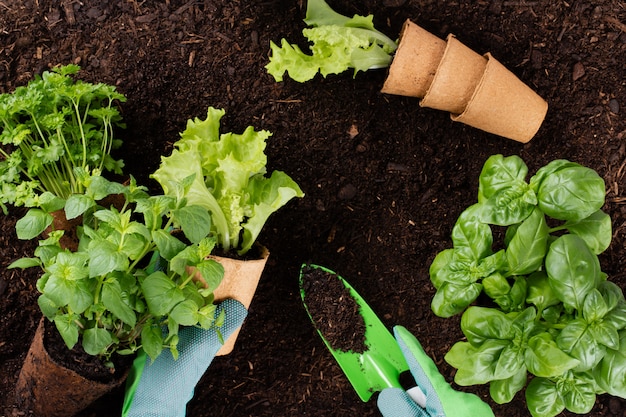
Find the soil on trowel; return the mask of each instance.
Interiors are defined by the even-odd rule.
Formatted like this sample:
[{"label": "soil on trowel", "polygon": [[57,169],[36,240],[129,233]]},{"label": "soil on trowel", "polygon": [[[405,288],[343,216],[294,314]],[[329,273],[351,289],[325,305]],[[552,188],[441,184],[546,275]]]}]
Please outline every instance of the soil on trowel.
[{"label": "soil on trowel", "polygon": [[365,323],[360,311],[360,307],[352,296],[349,289],[341,281],[336,274],[317,268],[307,268],[303,271],[302,284],[304,291],[304,301],[314,324],[333,349],[346,352],[363,353],[367,348],[365,341]]}]

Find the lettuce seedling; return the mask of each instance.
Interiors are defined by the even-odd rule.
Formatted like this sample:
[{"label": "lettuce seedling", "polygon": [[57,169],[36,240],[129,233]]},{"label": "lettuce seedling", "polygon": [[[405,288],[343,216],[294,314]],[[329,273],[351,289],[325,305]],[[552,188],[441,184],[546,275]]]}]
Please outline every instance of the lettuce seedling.
[{"label": "lettuce seedling", "polygon": [[[250,126],[241,134],[228,133],[220,134],[220,121],[226,111],[209,107],[206,120],[189,120],[171,155],[161,158],[161,164],[151,177],[158,181],[167,196],[184,196],[190,204],[203,207],[211,213],[212,230],[217,237],[219,246],[225,251],[235,250],[244,255],[254,244],[269,216],[293,198],[305,196],[299,187],[285,172],[275,171],[268,178],[266,174],[267,157],[264,152],[267,138],[272,134],[267,131],[256,131]],[[189,186],[183,190],[177,184],[189,182]]]},{"label": "lettuce seedling", "polygon": [[111,158],[111,151],[121,145],[121,141],[114,138],[114,127],[124,127],[115,103],[125,101],[125,97],[116,91],[115,87],[101,83],[96,85],[71,78],[80,70],[77,65],[66,65],[45,72],[24,86],[19,87],[12,93],[0,94],[0,154],[3,158],[0,162],[0,205],[6,214],[8,204],[17,206],[38,207],[41,203],[39,196],[46,190],[61,198],[68,198],[70,194],[83,192],[81,183],[76,177],[76,169],[99,174],[106,170],[120,174],[124,162]]},{"label": "lettuce seedling", "polygon": [[397,43],[376,29],[373,24],[373,15],[363,16],[355,15],[350,18],[333,11],[324,0],[308,0],[305,22],[310,27],[303,29],[302,34],[312,43],[310,47],[311,55],[304,53],[297,45],[289,43],[286,39],[282,39],[280,47],[271,40],[270,45],[272,54],[266,68],[276,81],[282,81],[284,72],[288,72],[290,77],[299,82],[304,82],[310,80],[319,72],[325,77],[329,74],[339,74],[353,67],[355,76],[358,71],[364,71],[371,69],[388,67],[392,59],[392,54],[397,48]]},{"label": "lettuce seedling", "polygon": [[[75,194],[60,204],[69,218],[83,218],[77,232],[79,240],[78,250],[71,252],[60,245],[64,230],[51,231],[46,239],[40,240],[33,257],[18,259],[9,268],[41,267],[43,273],[36,284],[40,294],[38,303],[45,317],[53,322],[69,349],[79,344],[88,354],[98,356],[108,363],[114,354],[129,355],[141,348],[154,360],[166,347],[177,357],[178,333],[180,326],[196,326],[207,329],[220,325],[224,316],[215,317],[216,307],[213,303],[213,292],[223,278],[224,270],[220,263],[208,258],[217,242],[210,232],[211,218],[206,209],[189,204],[186,199],[163,195],[149,196],[145,187],[138,186],[132,177],[129,186],[111,182],[100,176],[82,178],[85,194]],[[26,218],[32,221],[17,222],[17,235],[38,236],[52,216],[39,208],[32,208]],[[118,208],[101,206],[99,202],[110,195],[122,196],[123,201]],[[197,284],[197,273],[207,285]]]},{"label": "lettuce seedling", "polygon": [[[605,193],[604,181],[595,171],[566,160],[556,160],[542,168],[526,183],[528,168],[520,157],[495,155],[487,160],[480,175],[478,202],[468,208],[459,216],[452,233],[453,247],[438,253],[430,267],[430,277],[437,291],[431,303],[435,315],[447,317],[462,313],[461,328],[468,341],[455,343],[444,359],[458,369],[454,381],[460,385],[489,384],[491,397],[498,403],[510,402],[524,387],[528,407],[533,417],[552,417],[566,410],[583,415],[592,409],[597,395],[606,392],[626,398],[624,378],[616,376],[626,368],[626,344],[622,343],[626,333],[626,301],[620,288],[607,280],[607,275],[601,271],[598,255],[608,248],[612,235],[610,217],[602,211]],[[494,242],[493,228],[506,228],[500,231],[502,242]],[[529,384],[529,374],[534,376]]]}]

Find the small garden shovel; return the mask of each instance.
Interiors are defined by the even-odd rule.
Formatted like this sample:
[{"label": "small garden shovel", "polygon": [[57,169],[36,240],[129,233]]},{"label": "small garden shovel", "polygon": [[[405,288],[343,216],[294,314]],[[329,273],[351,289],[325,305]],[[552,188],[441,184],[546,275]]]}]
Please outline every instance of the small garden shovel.
[{"label": "small garden shovel", "polygon": [[330,342],[317,325],[316,327],[320,336],[348,378],[361,400],[366,403],[374,393],[390,387],[407,389],[407,392],[415,402],[423,406],[425,399],[424,395],[416,385],[409,371],[409,367],[395,338],[359,294],[341,277],[332,271],[320,265],[304,264],[300,272],[300,292],[307,313],[315,326],[315,322],[306,302],[306,292],[303,279],[305,272],[311,269],[319,269],[334,276],[347,288],[359,307],[359,311],[364,320],[365,328],[365,342],[366,348],[364,352],[358,353],[333,348]]}]

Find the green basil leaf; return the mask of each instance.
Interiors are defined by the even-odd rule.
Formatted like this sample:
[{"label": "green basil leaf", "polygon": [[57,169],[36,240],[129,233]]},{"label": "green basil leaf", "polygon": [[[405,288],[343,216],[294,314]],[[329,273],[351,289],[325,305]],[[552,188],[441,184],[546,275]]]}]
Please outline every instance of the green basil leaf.
[{"label": "green basil leaf", "polygon": [[193,243],[198,243],[210,233],[211,229],[211,216],[208,210],[203,207],[195,205],[189,205],[173,211],[174,218],[180,225],[186,237]]},{"label": "green basil leaf", "polygon": [[561,375],[566,371],[575,368],[580,362],[557,347],[557,345],[548,332],[544,332],[531,337],[528,341],[528,347],[525,352],[525,362],[529,372],[539,377],[549,378]]},{"label": "green basil leaf", "polygon": [[97,241],[93,240],[89,243],[88,252],[90,257],[88,266],[89,268],[89,276],[92,277],[102,276],[113,271],[123,271],[128,269],[129,265],[129,260],[127,256],[119,251],[117,246],[109,241],[101,240]]},{"label": "green basil leaf", "polygon": [[556,171],[547,176],[540,184],[537,195],[539,208],[550,217],[561,220],[578,221],[586,218],[599,210],[603,206],[605,199],[605,182],[594,170],[581,166],[567,166]]},{"label": "green basil leaf", "polygon": [[512,339],[514,335],[511,320],[508,316],[499,310],[482,307],[472,306],[465,311],[461,319],[461,328],[469,343],[475,346],[479,346],[489,339]]},{"label": "green basil leaf", "polygon": [[118,281],[113,279],[106,279],[102,285],[102,302],[104,306],[125,323],[132,327],[134,327],[136,323],[136,316],[134,311],[124,302],[120,285]]},{"label": "green basil leaf", "polygon": [[608,322],[600,321],[589,324],[591,325],[589,329],[594,339],[598,343],[610,348],[615,349],[619,348],[619,335],[617,330],[612,323]]},{"label": "green basil leaf", "polygon": [[612,239],[612,226],[610,216],[601,210],[597,211],[584,219],[574,222],[566,222],[564,226],[570,233],[575,234],[582,238],[587,244],[594,254],[599,254],[605,251],[609,246]]},{"label": "green basil leaf", "polygon": [[153,362],[161,353],[163,349],[163,333],[162,328],[158,326],[153,324],[147,324],[142,328],[141,337],[141,341],[143,350],[147,353]]},{"label": "green basil leaf", "polygon": [[558,159],[550,162],[546,165],[538,170],[535,175],[531,178],[529,183],[535,192],[538,192],[539,188],[544,180],[549,176],[563,168],[572,167],[579,167],[582,165],[562,159]]},{"label": "green basil leaf", "polygon": [[604,280],[598,286],[598,290],[601,293],[608,310],[612,310],[616,307],[621,303],[625,301],[624,295],[621,288],[613,282]]},{"label": "green basil leaf", "polygon": [[215,290],[219,285],[221,283],[224,276],[224,269],[222,265],[218,262],[210,259],[206,259],[195,265],[196,270],[199,272],[203,280],[207,287],[211,292]]},{"label": "green basil leaf", "polygon": [[182,290],[176,286],[176,285],[166,274],[161,271],[156,271],[145,278],[141,285],[142,290],[144,293],[150,312],[156,316],[162,316],[167,314],[173,309],[175,305],[183,301],[184,297]]},{"label": "green basil leaf", "polygon": [[21,258],[11,263],[7,268],[7,269],[11,269],[16,268],[25,269],[33,267],[42,266],[42,261],[38,258]]},{"label": "green basil leaf", "polygon": [[491,228],[486,224],[480,221],[476,214],[478,206],[474,205],[465,210],[459,217],[453,228],[451,237],[457,256],[463,256],[469,260],[476,261],[481,259],[490,254],[493,238]]},{"label": "green basil leaf", "polygon": [[495,379],[496,365],[501,354],[504,348],[510,344],[511,341],[490,339],[486,341],[479,347],[475,347],[466,342],[457,342],[445,356],[444,360],[457,369],[454,381],[461,386],[466,386],[480,384],[485,384]]},{"label": "green basil leaf", "polygon": [[79,329],[74,316],[69,314],[58,314],[53,318],[56,327],[69,350],[72,349],[78,341],[79,337]]},{"label": "green basil leaf", "polygon": [[41,294],[38,298],[37,302],[42,312],[45,317],[51,320],[56,316],[60,306],[59,306],[44,294]]},{"label": "green basil leaf", "polygon": [[489,390],[491,398],[498,404],[502,404],[509,403],[513,399],[515,395],[525,387],[528,377],[526,368],[524,365],[518,372],[506,379],[496,380],[490,382]]},{"label": "green basil leaf", "polygon": [[65,214],[67,219],[73,219],[85,213],[89,209],[95,206],[96,204],[94,200],[88,196],[84,194],[72,194],[67,200],[65,206]]},{"label": "green basil leaf", "polygon": [[626,398],[626,330],[620,333],[619,350],[608,349],[605,355],[598,365],[593,370],[593,375],[596,382],[600,388],[611,395]]},{"label": "green basil leaf", "polygon": [[590,291],[598,286],[601,278],[599,261],[596,255],[592,253],[584,241],[576,235],[563,235],[553,242],[546,257],[545,264],[550,284],[558,298],[568,307],[581,310],[585,298]]},{"label": "green basil leaf", "polygon": [[521,181],[512,185],[508,188],[500,190],[487,200],[482,203],[483,208],[481,212],[481,221],[491,224],[502,226],[509,226],[520,222],[527,218],[535,208],[537,201],[535,194],[525,182]]},{"label": "green basil leaf", "polygon": [[527,387],[525,393],[527,406],[533,417],[553,417],[561,413],[565,408],[565,406],[562,398],[558,391],[555,383],[545,378],[533,378]]},{"label": "green basil leaf", "polygon": [[557,384],[557,388],[558,388],[566,409],[577,414],[586,414],[590,412],[595,404],[596,398],[595,386],[591,378],[581,377],[585,374],[580,374],[570,373],[566,383]]},{"label": "green basil leaf", "polygon": [[528,287],[527,289],[526,302],[530,303],[535,305],[539,311],[542,311],[548,307],[558,304],[560,302],[549,283],[547,274],[543,271],[535,272],[527,278]]},{"label": "green basil leaf", "polygon": [[509,273],[512,275],[525,275],[539,270],[543,263],[547,251],[548,229],[543,213],[539,209],[534,209],[530,215],[525,219],[517,229],[506,250],[506,255],[509,267]]},{"label": "green basil leaf", "polygon": [[199,319],[198,314],[198,307],[196,303],[192,300],[185,300],[174,307],[170,313],[170,317],[174,319],[178,324],[185,326],[192,326],[198,323]]},{"label": "green basil leaf", "polygon": [[97,355],[102,354],[113,341],[111,334],[110,334],[106,329],[95,327],[84,330],[82,344],[83,348],[88,354],[93,355]]},{"label": "green basil leaf", "polygon": [[432,310],[437,316],[446,318],[462,312],[467,307],[479,296],[482,290],[482,285],[477,283],[471,284],[454,284],[446,281],[437,291],[431,303]]},{"label": "green basil leaf", "polygon": [[152,238],[155,243],[160,254],[165,260],[170,260],[184,249],[186,245],[170,233],[162,229],[157,229],[152,232]]},{"label": "green basil leaf", "polygon": [[39,209],[29,209],[24,217],[23,217],[17,221],[15,227],[18,238],[24,240],[30,240],[35,238],[41,234],[44,230],[53,223],[53,216]]},{"label": "green basil leaf", "polygon": [[488,158],[483,167],[479,177],[479,188],[478,201],[481,203],[490,198],[499,191],[508,187],[520,181],[524,181],[528,173],[528,168],[524,162],[520,157],[515,155],[507,157],[500,155],[493,155]]},{"label": "green basil leaf", "polygon": [[590,329],[589,324],[583,319],[575,319],[568,322],[556,338],[557,346],[565,352],[580,361],[574,370],[579,371],[585,371],[591,369],[601,360],[607,350],[597,342]]},{"label": "green basil leaf", "polygon": [[502,275],[498,273],[495,273],[483,279],[482,282],[484,291],[490,298],[494,299],[508,295],[511,290],[511,286],[506,278]]},{"label": "green basil leaf", "polygon": [[626,328],[626,302],[620,301],[617,306],[608,313],[604,320],[607,323],[609,323],[618,330],[622,330],[622,329]]}]

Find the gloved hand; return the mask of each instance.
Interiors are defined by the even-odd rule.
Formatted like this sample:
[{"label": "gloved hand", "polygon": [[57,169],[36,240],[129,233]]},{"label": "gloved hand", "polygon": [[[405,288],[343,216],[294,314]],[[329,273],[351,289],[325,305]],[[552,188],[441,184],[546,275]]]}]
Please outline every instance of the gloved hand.
[{"label": "gloved hand", "polygon": [[420,406],[401,388],[386,388],[380,394],[377,402],[380,412],[386,417],[495,417],[490,407],[477,396],[473,394],[456,391],[447,383],[430,357],[426,354],[418,340],[405,328],[397,325],[394,329],[395,337],[409,366],[410,371],[423,395]]},{"label": "gloved hand", "polygon": [[[178,347],[179,355],[178,359],[174,360],[170,351],[166,350],[152,362],[148,356],[142,351],[137,357],[127,381],[124,403],[122,413],[122,417],[176,417],[185,416],[187,403],[193,396],[195,386],[211,363],[215,355],[222,346],[215,329],[206,330],[194,327],[187,327],[180,330]],[[225,341],[236,329],[241,326],[247,314],[246,308],[239,302],[231,298],[222,302],[217,308],[216,317],[221,310],[225,310],[225,321],[220,330]]]}]

